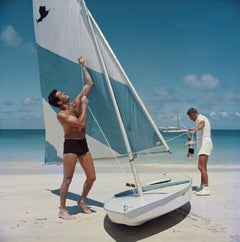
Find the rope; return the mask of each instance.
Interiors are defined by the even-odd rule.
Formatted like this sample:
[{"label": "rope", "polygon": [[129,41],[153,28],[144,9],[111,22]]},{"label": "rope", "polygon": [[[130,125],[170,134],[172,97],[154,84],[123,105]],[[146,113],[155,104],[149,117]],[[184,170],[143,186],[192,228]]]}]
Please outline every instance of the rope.
[{"label": "rope", "polygon": [[174,140],[184,135],[189,135],[187,133],[183,133],[170,139],[165,142],[168,142]]},{"label": "rope", "polygon": [[96,118],[92,111],[90,107],[88,105],[88,109],[94,120],[100,131],[108,146],[111,150],[111,152],[114,158],[117,162],[118,163],[121,170],[124,175],[125,175],[125,173],[118,158],[114,152],[105,134]]}]

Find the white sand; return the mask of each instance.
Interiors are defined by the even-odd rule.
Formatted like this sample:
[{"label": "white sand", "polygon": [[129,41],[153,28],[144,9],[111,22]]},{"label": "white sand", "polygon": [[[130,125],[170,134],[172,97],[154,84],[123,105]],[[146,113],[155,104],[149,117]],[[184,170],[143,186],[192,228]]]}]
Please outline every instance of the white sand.
[{"label": "white sand", "polygon": [[[95,212],[90,215],[83,214],[76,204],[84,178],[82,170],[78,167],[70,188],[69,198],[67,204],[69,211],[76,216],[76,220],[66,221],[57,217],[59,201],[58,189],[62,178],[62,167],[54,165],[50,166],[42,166],[35,163],[13,164],[1,164],[0,203],[0,241],[42,241],[46,242],[77,241],[149,241],[214,241],[218,242],[225,241],[240,241],[240,188],[239,169],[233,168],[222,168],[210,167],[209,173],[212,195],[207,197],[198,197],[193,195],[191,202],[181,208],[138,227],[129,227],[122,225],[117,225],[110,222],[103,208],[103,203],[115,193],[125,189],[125,182],[134,182],[129,169],[125,167],[126,175],[122,174],[117,167],[109,166],[96,162],[97,180],[89,196],[88,203]],[[157,178],[160,173],[167,172],[185,173],[192,177],[194,186],[199,185],[200,176],[194,164],[187,167],[176,166],[142,165],[138,165],[141,181]]]}]

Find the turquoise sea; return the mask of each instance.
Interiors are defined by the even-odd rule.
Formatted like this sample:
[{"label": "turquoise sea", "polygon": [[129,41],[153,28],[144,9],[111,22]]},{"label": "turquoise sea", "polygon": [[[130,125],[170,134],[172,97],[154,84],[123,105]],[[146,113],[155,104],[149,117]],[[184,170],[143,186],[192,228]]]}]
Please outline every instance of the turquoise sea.
[{"label": "turquoise sea", "polygon": [[[0,130],[0,162],[38,162],[42,164],[44,162],[45,142],[45,130]],[[212,130],[212,136],[214,147],[212,154],[209,160],[209,164],[218,165],[240,165],[240,130]],[[157,158],[155,157],[151,159],[147,157],[147,162],[155,162],[177,164],[188,164],[190,161],[185,158],[187,147],[182,147],[187,141],[187,135],[183,135],[168,133],[162,133],[172,151],[172,155],[164,155]],[[195,155],[195,160],[198,160]],[[110,160],[105,162],[111,162]]]}]

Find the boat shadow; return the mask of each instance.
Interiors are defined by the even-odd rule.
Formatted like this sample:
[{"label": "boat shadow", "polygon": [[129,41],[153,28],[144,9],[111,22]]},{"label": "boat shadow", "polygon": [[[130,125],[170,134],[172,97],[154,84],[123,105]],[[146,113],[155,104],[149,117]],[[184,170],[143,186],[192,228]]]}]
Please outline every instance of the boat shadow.
[{"label": "boat shadow", "polygon": [[[83,212],[81,208],[76,204],[75,206],[68,206],[66,207],[68,211],[71,215],[75,215]],[[101,202],[88,198],[86,200],[87,205],[90,206],[94,206],[103,208],[104,204]],[[67,199],[78,202],[81,198],[81,196],[77,194],[70,192],[68,192],[67,197]],[[47,190],[49,191],[55,195],[60,196],[60,189],[56,189],[52,190]],[[89,208],[93,213],[96,212],[96,211],[90,208]]]},{"label": "boat shadow", "polygon": [[115,240],[113,241],[124,242],[129,242],[138,241],[152,236],[160,233],[176,225],[182,221],[187,217],[191,210],[191,205],[189,201],[188,203],[187,203],[181,207],[167,214],[150,221],[149,221],[142,225],[138,226],[131,227],[131,226],[116,224],[112,223],[109,218],[107,214],[105,217],[104,221],[104,225],[105,231]]}]

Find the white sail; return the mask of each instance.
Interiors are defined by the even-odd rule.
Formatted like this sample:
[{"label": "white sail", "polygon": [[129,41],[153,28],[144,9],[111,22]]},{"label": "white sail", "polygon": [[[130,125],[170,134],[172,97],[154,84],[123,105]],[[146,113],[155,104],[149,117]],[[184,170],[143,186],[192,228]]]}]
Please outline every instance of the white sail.
[{"label": "white sail", "polygon": [[118,156],[134,154],[161,146],[163,151],[169,151],[168,147],[125,73],[86,6],[84,1],[76,0],[33,0],[33,10],[34,26],[37,45],[41,86],[44,110],[44,115],[46,135],[46,149],[45,162],[52,162],[61,161],[62,155],[63,131],[56,118],[56,113],[58,110],[50,106],[47,101],[47,98],[52,89],[56,89],[64,91],[73,98],[78,94],[82,87],[82,75],[81,70],[77,62],[77,58],[81,55],[85,58],[86,65],[94,81],[94,86],[91,93],[89,106],[91,111],[88,115],[87,132],[87,137],[90,148],[94,158],[98,158],[112,156],[112,152]]}]

